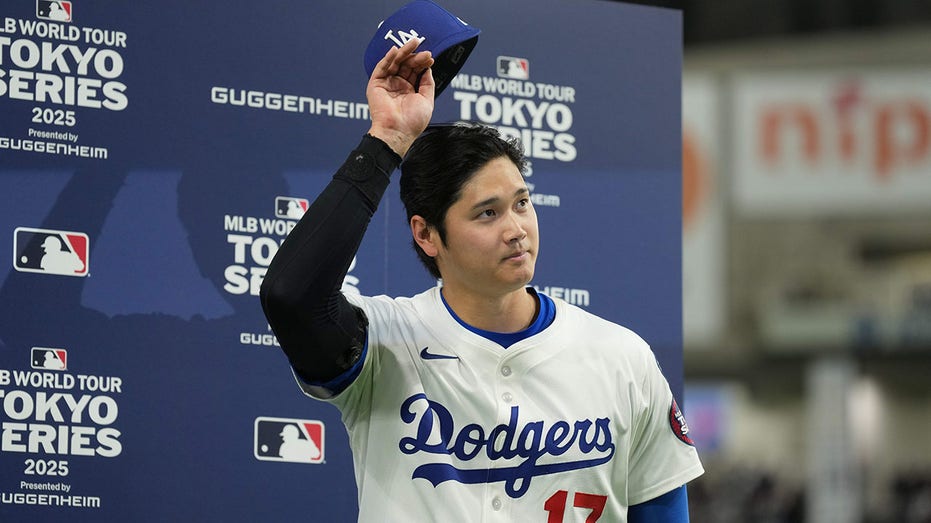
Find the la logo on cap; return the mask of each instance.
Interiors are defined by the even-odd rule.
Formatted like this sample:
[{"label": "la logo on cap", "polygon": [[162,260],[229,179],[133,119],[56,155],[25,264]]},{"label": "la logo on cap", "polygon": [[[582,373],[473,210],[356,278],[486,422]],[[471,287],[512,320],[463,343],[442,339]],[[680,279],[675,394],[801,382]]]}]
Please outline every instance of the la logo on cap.
[{"label": "la logo on cap", "polygon": [[435,85],[435,97],[439,95],[461,68],[477,42],[480,31],[429,0],[415,0],[405,5],[382,22],[366,49],[364,60],[366,73],[370,77],[375,67],[391,48],[402,46],[413,38],[421,39],[418,51],[430,51],[435,59],[432,69]]}]

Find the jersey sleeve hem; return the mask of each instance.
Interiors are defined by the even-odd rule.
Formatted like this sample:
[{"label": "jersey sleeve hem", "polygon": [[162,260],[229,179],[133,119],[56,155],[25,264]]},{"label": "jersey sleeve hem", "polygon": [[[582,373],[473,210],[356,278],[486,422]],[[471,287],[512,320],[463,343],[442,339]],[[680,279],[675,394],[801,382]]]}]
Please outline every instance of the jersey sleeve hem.
[{"label": "jersey sleeve hem", "polygon": [[296,370],[292,366],[292,374],[297,384],[304,394],[318,400],[330,400],[338,394],[321,385],[316,385],[304,380]]},{"label": "jersey sleeve hem", "polygon": [[703,466],[699,463],[695,463],[694,465],[676,475],[646,489],[633,493],[628,496],[628,505],[635,505],[643,503],[667,493],[689,482],[702,475],[704,472]]},{"label": "jersey sleeve hem", "polygon": [[361,355],[354,365],[338,376],[325,382],[319,382],[304,379],[298,371],[292,367],[292,372],[300,388],[308,395],[317,399],[328,400],[336,397],[353,383],[360,373],[365,362],[368,347],[366,342],[363,346],[363,351]]}]

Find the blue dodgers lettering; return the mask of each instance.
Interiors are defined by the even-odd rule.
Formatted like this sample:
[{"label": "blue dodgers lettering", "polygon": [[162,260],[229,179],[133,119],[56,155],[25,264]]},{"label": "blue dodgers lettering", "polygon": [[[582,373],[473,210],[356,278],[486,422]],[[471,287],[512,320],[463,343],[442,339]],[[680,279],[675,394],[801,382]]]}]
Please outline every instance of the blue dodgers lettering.
[{"label": "blue dodgers lettering", "polygon": [[[420,452],[453,456],[463,462],[470,462],[483,451],[491,461],[524,458],[521,462],[509,467],[481,468],[459,468],[449,463],[431,463],[418,466],[413,472],[412,479],[421,478],[428,480],[435,487],[446,481],[454,481],[464,484],[504,482],[506,494],[517,499],[527,492],[533,477],[598,466],[611,460],[616,450],[608,418],[577,420],[573,424],[560,420],[547,427],[543,421],[531,421],[521,424],[519,418],[519,406],[512,406],[508,423],[498,425],[487,431],[480,425],[473,423],[463,426],[457,433],[455,420],[451,412],[442,404],[428,399],[424,393],[409,396],[400,408],[400,417],[405,424],[416,425],[415,437],[402,437],[399,442],[400,451],[409,455]],[[587,456],[597,453],[590,459],[539,464],[541,458],[547,456],[560,456],[573,448]],[[428,442],[432,434],[438,434],[440,441],[435,443]]]}]

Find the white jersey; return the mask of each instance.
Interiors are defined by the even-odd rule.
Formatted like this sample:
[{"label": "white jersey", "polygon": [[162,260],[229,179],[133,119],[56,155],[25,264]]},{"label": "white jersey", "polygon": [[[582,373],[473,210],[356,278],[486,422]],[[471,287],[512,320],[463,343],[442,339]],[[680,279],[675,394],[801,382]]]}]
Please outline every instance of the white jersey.
[{"label": "white jersey", "polygon": [[[633,332],[557,299],[555,319],[548,328],[506,349],[462,327],[443,305],[438,287],[411,298],[346,296],[355,305],[363,309],[369,321],[367,354],[360,374],[346,390],[327,400],[339,408],[350,438],[359,493],[360,522],[583,522],[626,522],[627,507],[653,499],[699,476],[703,470],[667,383],[648,345]],[[302,383],[303,390],[314,397],[325,397],[320,389]]]}]

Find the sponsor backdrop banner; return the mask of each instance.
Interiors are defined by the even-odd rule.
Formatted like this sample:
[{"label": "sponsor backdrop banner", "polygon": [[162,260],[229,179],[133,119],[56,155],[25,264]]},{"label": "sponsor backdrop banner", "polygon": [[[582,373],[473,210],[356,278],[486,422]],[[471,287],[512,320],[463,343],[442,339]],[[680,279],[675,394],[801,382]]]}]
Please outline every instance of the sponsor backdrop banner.
[{"label": "sponsor backdrop banner", "polygon": [[[0,521],[271,521],[276,520],[355,521],[356,494],[347,439],[336,409],[301,395],[258,305],[257,290],[277,247],[368,127],[362,54],[378,22],[403,4],[399,1],[243,2],[120,2],[4,0],[0,11],[0,326]],[[678,396],[681,389],[680,176],[681,15],[676,11],[602,1],[443,1],[443,5],[484,32],[468,63],[440,99],[434,121],[479,120],[522,138],[532,162],[530,181],[542,231],[542,249],[535,286],[632,328],[651,343]],[[374,220],[343,287],[349,292],[411,294],[434,284],[411,252],[406,225],[394,183]]]}]

